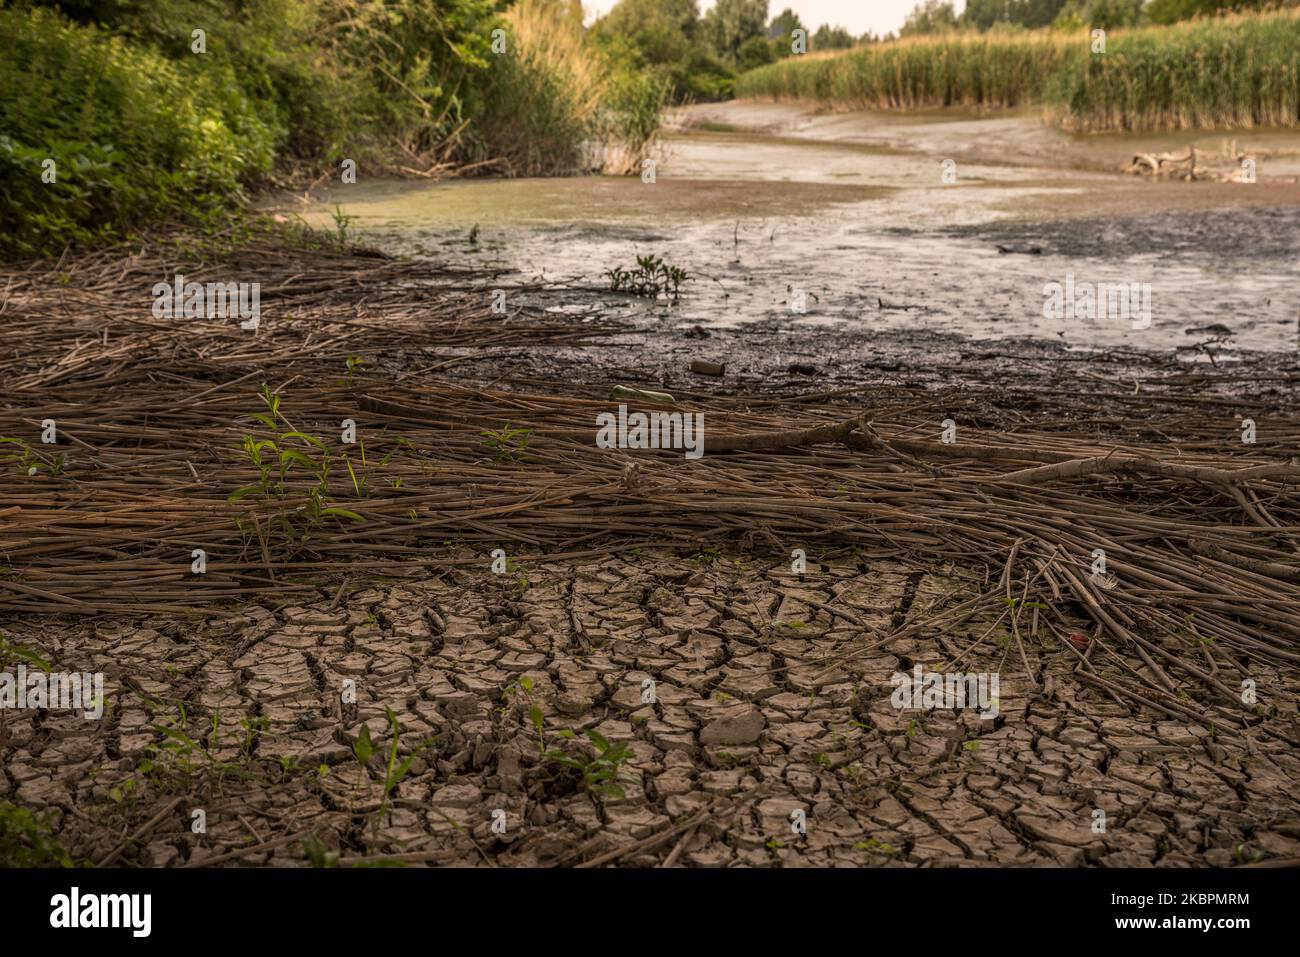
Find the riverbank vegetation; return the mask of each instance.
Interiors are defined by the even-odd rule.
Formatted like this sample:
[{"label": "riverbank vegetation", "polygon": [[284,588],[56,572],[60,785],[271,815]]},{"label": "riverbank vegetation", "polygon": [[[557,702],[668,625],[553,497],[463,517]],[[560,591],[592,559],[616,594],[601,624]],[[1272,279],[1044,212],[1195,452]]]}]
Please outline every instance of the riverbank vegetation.
[{"label": "riverbank vegetation", "polygon": [[878,39],[872,33],[858,39],[842,27],[824,24],[814,28],[805,24],[789,6],[773,16],[768,0],[718,0],[701,16],[698,0],[619,0],[608,13],[594,22],[591,33],[601,47],[635,71],[652,73],[664,80],[675,103],[730,98],[736,76],[748,70],[795,55],[796,42],[809,52],[845,49]]},{"label": "riverbank vegetation", "polygon": [[795,57],[745,73],[736,82],[736,96],[809,100],[850,109],[906,109],[955,106],[992,107],[1042,106],[1052,119],[1075,130],[1180,129],[1300,125],[1300,9],[1244,14],[1108,32],[1103,52],[1089,29],[959,31],[908,37],[839,54]]},{"label": "riverbank vegetation", "polygon": [[253,191],[270,185],[322,181],[351,159],[362,175],[396,174],[434,176],[483,170],[509,175],[556,175],[602,168],[621,173],[633,168],[656,134],[667,88],[658,76],[636,73],[587,36],[577,0],[388,0],[384,3],[337,0],[75,0],[0,3],[0,162],[0,215],[9,227],[0,238],[0,253],[11,256],[56,255],[68,244],[91,245],[120,237],[136,227],[172,219],[201,224],[226,217]]},{"label": "riverbank vegetation", "polygon": [[1085,27],[1107,29],[1152,25],[1168,25],[1193,19],[1233,13],[1265,11],[1300,6],[1300,0],[967,0],[961,13],[957,12],[953,0],[919,0],[900,31],[900,36],[915,36],[956,31],[976,32],[1029,30],[1050,27],[1067,31]]}]

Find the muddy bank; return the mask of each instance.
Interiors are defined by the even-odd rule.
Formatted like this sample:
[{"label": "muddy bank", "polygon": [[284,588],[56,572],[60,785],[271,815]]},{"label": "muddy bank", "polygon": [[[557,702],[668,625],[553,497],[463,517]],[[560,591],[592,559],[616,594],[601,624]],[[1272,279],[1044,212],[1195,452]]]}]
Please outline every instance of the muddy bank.
[{"label": "muddy bank", "polygon": [[1294,130],[1263,128],[1205,131],[1073,134],[1045,122],[1035,110],[979,110],[959,108],[888,112],[822,109],[808,104],[741,101],[694,105],[669,116],[669,129],[681,132],[749,133],[773,139],[890,151],[909,156],[939,157],[1004,171],[1015,168],[1110,175],[1128,163],[1135,153],[1183,152],[1194,147],[1209,163],[1224,162],[1245,151],[1259,160],[1259,176],[1273,187],[1296,185],[1290,181],[1300,175],[1300,138]]},{"label": "muddy bank", "polygon": [[[1157,137],[1069,137],[1030,118],[868,114],[816,116],[794,107],[723,104],[694,109],[667,139],[652,181],[604,178],[502,182],[368,183],[328,189],[311,205],[280,207],[324,226],[336,202],[366,238],[392,251],[469,263],[548,284],[546,309],[616,315],[652,330],[673,327],[735,328],[783,322],[796,342],[813,328],[832,326],[872,342],[940,333],[980,340],[1026,338],[1092,349],[1132,348],[1171,353],[1188,346],[1188,328],[1222,328],[1236,351],[1288,353],[1296,348],[1300,267],[1292,254],[1300,227],[1300,187],[1281,174],[1300,147],[1296,134],[1249,133],[1247,146],[1267,152],[1256,184],[1149,182],[1115,171],[1134,151],[1172,145]],[[1136,285],[1149,291],[1150,316],[1071,321],[1044,316],[1045,289],[1070,278],[1079,283]],[[607,271],[654,255],[688,272],[687,294],[673,308],[607,295]],[[941,160],[953,158],[953,183],[943,183]],[[992,143],[1004,154],[995,162],[977,153]]]}]

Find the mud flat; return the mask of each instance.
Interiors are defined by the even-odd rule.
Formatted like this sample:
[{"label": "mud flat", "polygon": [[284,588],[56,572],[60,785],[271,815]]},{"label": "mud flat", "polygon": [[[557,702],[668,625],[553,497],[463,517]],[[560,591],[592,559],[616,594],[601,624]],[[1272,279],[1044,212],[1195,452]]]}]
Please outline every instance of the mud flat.
[{"label": "mud flat", "polygon": [[[1291,353],[1297,346],[1300,213],[1300,135],[1269,130],[1170,136],[1068,136],[1027,115],[813,113],[793,105],[733,103],[695,107],[676,118],[651,184],[627,178],[409,183],[372,182],[326,190],[312,205],[282,204],[281,209],[327,227],[336,202],[367,237],[393,251],[468,262],[550,284],[548,308],[628,317],[657,332],[742,328],[764,323],[783,328],[793,348],[815,327],[839,328],[845,337],[888,342],[894,332],[950,335],[979,340],[1046,340],[1081,349],[1125,348],[1168,353],[1195,344],[1187,329],[1221,327],[1232,349]],[[1122,319],[1068,322],[1044,317],[1044,287],[1071,277],[1081,282],[1149,285],[1152,304],[1151,324],[1138,330]],[[1257,156],[1258,181],[1252,184],[1153,182],[1118,172],[1135,153],[1180,148],[1196,144],[1207,157],[1230,148]],[[689,295],[671,309],[606,295],[608,268],[631,267],[640,255],[656,255],[690,273]],[[943,161],[954,162],[955,183],[941,182]]]}]

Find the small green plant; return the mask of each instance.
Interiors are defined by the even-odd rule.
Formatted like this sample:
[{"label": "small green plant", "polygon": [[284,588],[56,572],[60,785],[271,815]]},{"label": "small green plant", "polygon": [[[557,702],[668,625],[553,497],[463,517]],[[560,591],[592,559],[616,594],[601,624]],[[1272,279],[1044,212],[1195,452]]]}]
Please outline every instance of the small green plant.
[{"label": "small green plant", "polygon": [[313,868],[332,868],[337,867],[340,856],[338,852],[328,850],[323,843],[315,834],[311,834],[302,842],[305,855]]},{"label": "small green plant", "polygon": [[485,430],[480,433],[484,438],[484,444],[491,449],[497,461],[507,460],[513,463],[524,461],[527,447],[534,430],[530,428],[514,429],[507,423],[501,431]]},{"label": "small green plant", "polygon": [[534,681],[526,675],[507,685],[501,695],[503,702],[512,702],[519,712],[526,714],[529,722],[537,735],[540,749],[545,750],[543,734],[545,721],[544,713],[531,694],[534,687]]},{"label": "small green plant", "polygon": [[251,759],[254,748],[258,739],[270,730],[270,718],[263,716],[256,717],[241,719],[240,726],[244,733],[243,740],[241,744],[241,752],[246,759]]},{"label": "small green plant", "polygon": [[391,709],[386,707],[385,711],[389,722],[391,735],[391,745],[385,772],[383,792],[383,801],[380,811],[381,817],[386,813],[392,793],[401,782],[409,773],[412,766],[424,746],[417,747],[402,761],[398,761],[400,731],[397,717]]},{"label": "small green plant", "polygon": [[1234,857],[1239,865],[1258,862],[1263,856],[1262,852],[1255,850],[1250,850],[1245,842],[1234,845]]},{"label": "small green plant", "polygon": [[[398,758],[400,746],[400,728],[398,718],[391,708],[386,707],[385,712],[389,725],[391,743],[385,768],[381,804],[375,820],[376,827],[387,816],[393,792],[409,773],[420,752],[424,750],[424,745],[417,747],[403,760],[399,762]],[[368,725],[363,723],[353,746],[354,755],[364,771],[367,767],[376,752]]]},{"label": "small green plant", "polygon": [[367,766],[375,752],[368,724],[362,723],[357,739],[353,744],[353,752],[356,759],[363,768]]},{"label": "small green plant", "polygon": [[138,788],[138,784],[136,778],[128,778],[120,785],[115,786],[109,790],[109,797],[114,803],[119,804],[134,795]]},{"label": "small green plant", "polygon": [[898,853],[897,849],[891,844],[879,841],[877,838],[873,837],[865,841],[859,841],[854,845],[855,849],[888,856],[893,856]]},{"label": "small green plant", "polygon": [[[593,729],[586,732],[586,736],[595,748],[594,756],[581,749],[575,755],[556,748],[543,753],[546,760],[577,772],[580,776],[582,785],[588,792],[601,797],[615,797],[621,799],[626,795],[618,781],[631,779],[631,775],[624,771],[623,765],[635,753],[624,743],[613,744]],[[563,736],[572,737],[572,732]]]},{"label": "small green plant", "polygon": [[681,286],[690,279],[685,270],[666,264],[659,256],[637,256],[637,266],[629,271],[619,266],[606,271],[613,292],[626,292],[639,297],[656,299],[665,294],[675,301],[679,299]]},{"label": "small green plant", "polygon": [[335,232],[333,238],[339,249],[345,249],[348,244],[348,232],[349,228],[356,218],[343,213],[340,205],[336,203],[331,215],[334,224]]},{"label": "small green plant", "polygon": [[[188,732],[188,712],[182,702],[168,708],[162,702],[145,699],[145,706],[153,716],[161,710],[167,712],[150,727],[160,737],[159,741],[145,745],[145,756],[138,764],[136,770],[156,787],[165,789],[189,787],[192,777],[202,773],[210,775],[218,781],[236,770],[235,766],[214,757],[206,746]],[[211,741],[215,741],[219,728],[219,717],[214,714]],[[124,785],[123,798],[136,788],[133,781],[129,779]],[[251,757],[251,745],[246,745],[242,752],[245,758]]]},{"label": "small green plant", "polygon": [[66,457],[64,453],[49,455],[40,452],[20,439],[0,437],[0,446],[11,445],[17,448],[0,455],[0,462],[8,465],[24,476],[35,476],[42,472],[57,477],[63,474],[66,463]]},{"label": "small green plant", "polygon": [[[355,512],[332,504],[329,478],[333,463],[326,444],[320,439],[297,430],[281,428],[287,424],[280,411],[281,395],[263,383],[260,396],[267,410],[250,416],[271,431],[271,438],[261,438],[246,433],[239,450],[243,460],[256,474],[255,483],[238,488],[228,496],[227,501],[232,504],[250,496],[276,504],[277,509],[270,522],[291,539],[305,542],[311,530],[330,518],[361,521],[362,517]],[[292,474],[295,469],[306,472],[312,481],[301,504],[292,504]],[[344,461],[352,480],[353,487],[359,497],[369,481],[364,475],[359,479],[349,459],[344,455]],[[365,452],[362,444],[363,468],[365,464]]]},{"label": "small green plant", "polygon": [[342,457],[350,478],[354,492],[357,497],[369,497],[369,468],[366,456],[364,441],[358,439],[358,444],[361,460],[360,465],[362,470],[359,478],[349,456],[345,454]]},{"label": "small green plant", "polygon": [[56,839],[51,826],[46,816],[38,816],[29,809],[4,801],[0,806],[0,867],[61,867],[70,868],[76,866],[72,858]]},{"label": "small green plant", "polygon": [[34,651],[26,647],[12,643],[4,633],[0,631],[0,668],[8,668],[21,662],[32,665],[46,672],[51,670],[50,664]]}]

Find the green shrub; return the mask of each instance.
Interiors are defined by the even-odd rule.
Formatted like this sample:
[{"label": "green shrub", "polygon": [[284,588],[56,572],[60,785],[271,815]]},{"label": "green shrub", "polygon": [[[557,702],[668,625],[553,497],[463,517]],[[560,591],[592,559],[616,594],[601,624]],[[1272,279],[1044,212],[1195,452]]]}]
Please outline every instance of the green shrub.
[{"label": "green shrub", "polygon": [[[214,69],[187,78],[169,61],[151,50],[133,47],[95,27],[75,25],[47,10],[0,9],[0,45],[7,50],[0,67],[0,216],[10,227],[0,235],[0,251],[12,255],[56,255],[65,244],[106,241],[145,221],[167,217],[201,218],[220,209],[231,194],[270,169],[279,131],[262,119],[229,70]],[[53,160],[54,182],[43,182],[43,162]]]},{"label": "green shrub", "polygon": [[634,169],[659,128],[669,83],[661,72],[632,70],[626,61],[610,54],[586,35],[570,7],[555,0],[518,0],[505,17],[511,44],[509,54],[492,56],[482,107],[467,136],[476,152],[473,160],[493,162],[498,170],[513,175],[554,175],[597,168],[613,174],[627,173]]},{"label": "green shrub", "polygon": [[[581,8],[574,0],[517,0],[505,16],[500,0],[20,0],[0,9],[0,215],[9,228],[0,236],[0,256],[58,256],[66,245],[108,242],[161,219],[220,224],[277,167],[314,175],[348,157],[375,172],[473,166],[522,175],[568,174],[591,167],[593,156],[636,158],[657,131],[664,94],[664,77],[620,68],[583,34]],[[493,32],[505,30],[506,52],[493,52]],[[205,30],[206,51],[191,49],[195,29]],[[55,181],[41,180],[46,159],[54,161]]]}]

